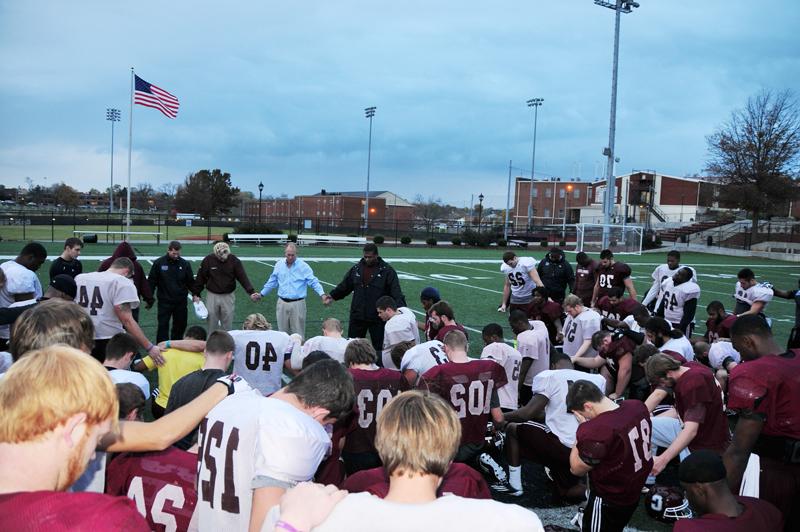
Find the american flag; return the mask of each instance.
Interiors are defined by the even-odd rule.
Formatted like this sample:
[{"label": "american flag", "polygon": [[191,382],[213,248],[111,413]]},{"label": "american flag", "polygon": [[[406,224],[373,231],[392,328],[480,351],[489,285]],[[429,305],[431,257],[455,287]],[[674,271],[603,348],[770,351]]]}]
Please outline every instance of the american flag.
[{"label": "american flag", "polygon": [[135,76],[135,80],[134,103],[156,109],[160,111],[169,118],[176,118],[179,107],[179,100],[170,93]]}]

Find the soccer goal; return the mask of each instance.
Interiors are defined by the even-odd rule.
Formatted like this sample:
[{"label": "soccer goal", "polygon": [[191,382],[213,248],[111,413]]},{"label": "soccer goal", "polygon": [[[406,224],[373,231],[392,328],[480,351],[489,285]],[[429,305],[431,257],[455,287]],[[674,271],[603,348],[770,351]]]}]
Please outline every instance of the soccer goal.
[{"label": "soccer goal", "polygon": [[596,224],[582,223],[575,225],[577,240],[577,251],[590,252],[598,252],[603,250],[603,236],[604,230],[608,230],[608,248],[615,253],[641,254],[643,245],[644,227],[640,225],[628,224],[624,225],[610,224]]}]

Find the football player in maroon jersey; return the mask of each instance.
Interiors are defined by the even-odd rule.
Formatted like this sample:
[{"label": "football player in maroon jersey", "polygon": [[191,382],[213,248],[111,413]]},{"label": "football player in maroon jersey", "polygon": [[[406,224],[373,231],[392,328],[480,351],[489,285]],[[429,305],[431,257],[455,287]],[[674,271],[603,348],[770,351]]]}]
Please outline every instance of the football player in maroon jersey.
[{"label": "football player in maroon jersey", "polygon": [[57,526],[63,529],[88,530],[150,530],[130,499],[89,492],[73,493],[65,492],[83,473],[101,438],[116,428],[119,407],[116,389],[106,370],[88,355],[71,347],[56,345],[27,353],[13,364],[0,383],[0,478],[0,530],[43,530]]},{"label": "football player in maroon jersey", "polygon": [[455,330],[448,333],[444,339],[445,351],[450,362],[433,367],[423,375],[418,387],[429,390],[444,398],[455,409],[462,428],[462,439],[455,461],[470,462],[484,450],[486,429],[488,421],[501,422],[503,418],[498,396],[497,389],[505,385],[507,380],[504,368],[492,360],[470,359],[467,354],[468,343],[465,335],[460,331]]},{"label": "football player in maroon jersey", "polygon": [[732,442],[724,456],[730,487],[737,493],[751,453],[760,456],[760,498],[775,504],[784,516],[786,530],[800,530],[800,507],[797,503],[800,487],[800,350],[794,349],[786,352],[776,343],[768,326],[758,314],[738,318],[730,331],[733,345],[745,361],[731,370],[728,386],[728,408],[739,413]]},{"label": "football player in maroon jersey", "polygon": [[384,368],[380,368],[376,365],[377,355],[371,343],[364,339],[354,339],[349,342],[345,351],[345,363],[353,378],[356,400],[356,410],[351,427],[351,431],[347,434],[342,452],[342,457],[348,475],[362,470],[381,466],[380,459],[374,446],[375,430],[377,419],[386,403],[399,393],[410,388],[408,382],[400,371]]},{"label": "football player in maroon jersey", "polygon": [[434,287],[425,287],[420,294],[420,302],[426,314],[424,322],[418,320],[417,325],[420,331],[423,331],[427,342],[428,341],[435,339],[438,332],[438,330],[434,328],[430,318],[430,308],[441,299],[439,291]]},{"label": "football player in maroon jersey", "polygon": [[591,306],[594,288],[597,279],[596,275],[596,271],[599,265],[596,261],[583,252],[579,252],[576,256],[577,265],[575,275],[575,282],[572,293],[580,297],[584,305],[588,307]]},{"label": "football player in maroon jersey", "polygon": [[[679,421],[664,414],[654,419],[653,442],[660,446],[668,445],[667,449],[654,460],[653,475],[658,475],[672,459],[679,455],[683,458],[687,455],[686,450],[692,451],[706,449],[721,453],[727,448],[730,440],[727,418],[724,411],[722,391],[715,379],[712,371],[698,362],[688,362],[682,364],[666,354],[658,353],[648,359],[645,366],[648,380],[657,386],[672,390],[675,401],[675,409],[682,423],[682,429]],[[662,422],[673,427],[661,426]],[[673,432],[679,428],[678,433]]]},{"label": "football player in maroon jersey", "polygon": [[528,318],[532,320],[537,320],[542,321],[546,325],[551,344],[555,344],[559,334],[562,332],[562,320],[563,310],[561,304],[550,299],[548,289],[544,287],[535,287],[532,292],[532,300],[528,310]]},{"label": "football player in maroon jersey", "polygon": [[606,380],[606,390],[615,390],[609,393],[609,399],[616,400],[624,395],[630,382],[632,372],[633,352],[636,347],[635,342],[621,333],[602,330],[595,332],[592,336],[592,347],[598,351],[598,356],[590,358],[582,357],[572,357],[573,364],[590,369],[600,369],[600,372]]},{"label": "football player in maroon jersey", "polygon": [[672,532],[752,532],[756,530],[782,530],[783,520],[780,512],[769,502],[756,498],[735,496],[731,491],[726,480],[726,471],[722,459],[717,453],[707,450],[701,450],[693,453],[682,462],[679,469],[679,478],[688,500],[695,513],[695,519],[681,519],[676,522]]},{"label": "football player in maroon jersey", "polygon": [[610,320],[621,321],[633,314],[634,310],[641,305],[634,298],[624,298],[624,289],[620,287],[613,287],[607,290],[607,294],[599,299],[596,304],[596,310],[603,316],[605,325],[610,329],[611,327],[609,323]]},{"label": "football player in maroon jersey", "polygon": [[435,339],[443,342],[445,337],[450,331],[457,330],[468,336],[462,325],[456,323],[453,310],[447,301],[439,301],[430,308],[430,318],[432,322],[432,327],[436,328],[437,332]]},{"label": "football player in maroon jersey", "polygon": [[615,261],[613,253],[609,249],[605,249],[600,254],[600,262],[596,272],[597,279],[593,291],[591,306],[595,307],[599,299],[606,295],[609,289],[616,286],[628,290],[630,297],[636,300],[637,294],[631,276],[631,269],[627,264]]},{"label": "football player in maroon jersey", "polygon": [[606,397],[596,385],[586,380],[578,380],[573,383],[569,390],[566,403],[568,411],[573,412],[579,423],[576,435],[576,444],[570,453],[570,467],[572,474],[578,476],[589,475],[589,497],[583,515],[582,530],[622,531],[637,508],[643,486],[652,468],[650,415],[643,403],[635,400],[627,400],[618,404]]}]

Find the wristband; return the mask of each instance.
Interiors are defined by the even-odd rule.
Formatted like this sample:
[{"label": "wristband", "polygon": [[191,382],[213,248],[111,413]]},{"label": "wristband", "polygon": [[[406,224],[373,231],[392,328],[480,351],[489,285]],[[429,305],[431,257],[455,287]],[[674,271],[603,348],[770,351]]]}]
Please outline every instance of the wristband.
[{"label": "wristband", "polygon": [[166,348],[169,349],[170,349],[171,345],[170,340],[167,340],[166,343]]},{"label": "wristband", "polygon": [[148,353],[154,346],[155,348],[155,345],[151,343],[147,348]]},{"label": "wristband", "polygon": [[293,526],[289,523],[285,521],[281,520],[280,520],[275,523],[275,528],[277,528],[285,530],[289,532],[301,532],[301,531]]}]

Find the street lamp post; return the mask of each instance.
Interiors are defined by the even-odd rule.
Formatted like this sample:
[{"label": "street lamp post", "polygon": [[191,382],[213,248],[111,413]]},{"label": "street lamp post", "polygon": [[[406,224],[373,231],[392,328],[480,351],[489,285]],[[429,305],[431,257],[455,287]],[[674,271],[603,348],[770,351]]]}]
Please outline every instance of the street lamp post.
[{"label": "street lamp post", "polygon": [[608,248],[609,240],[609,234],[612,212],[615,201],[614,155],[615,141],[616,115],[617,86],[619,43],[620,21],[621,13],[630,13],[633,8],[638,8],[639,4],[632,0],[617,0],[610,2],[599,0],[594,0],[594,4],[615,10],[615,27],[612,75],[611,100],[609,134],[608,146],[602,151],[607,158],[606,171],[606,192],[604,200],[604,222],[602,243],[603,249]]},{"label": "street lamp post", "polygon": [[113,212],[113,165],[114,143],[114,123],[120,121],[120,110],[112,108],[107,108],[106,120],[111,122],[111,162],[110,177],[109,200],[109,213]]},{"label": "street lamp post", "polygon": [[528,231],[531,231],[533,219],[534,179],[535,158],[536,148],[537,120],[538,122],[538,107],[543,104],[543,98],[533,98],[526,101],[528,107],[534,107],[533,139],[532,152],[531,175],[530,193],[528,211]]},{"label": "street lamp post", "polygon": [[368,154],[367,179],[365,196],[364,219],[364,233],[368,230],[369,200],[370,176],[371,154],[371,147],[372,125],[374,114],[375,116],[376,107],[371,107],[365,108],[365,115],[369,120],[369,135]]},{"label": "street lamp post", "polygon": [[573,185],[571,184],[566,185],[564,207],[564,214],[562,218],[562,239],[566,239],[566,228],[567,208],[567,204],[569,195],[573,189]]},{"label": "street lamp post", "polygon": [[481,231],[482,213],[483,210],[482,203],[484,199],[484,195],[481,193],[478,197],[479,201],[478,212],[478,233],[482,232]]},{"label": "street lamp post", "polygon": [[264,187],[263,182],[259,182],[258,188],[259,192],[258,214],[258,221],[259,225],[261,224],[262,216],[262,192]]}]

